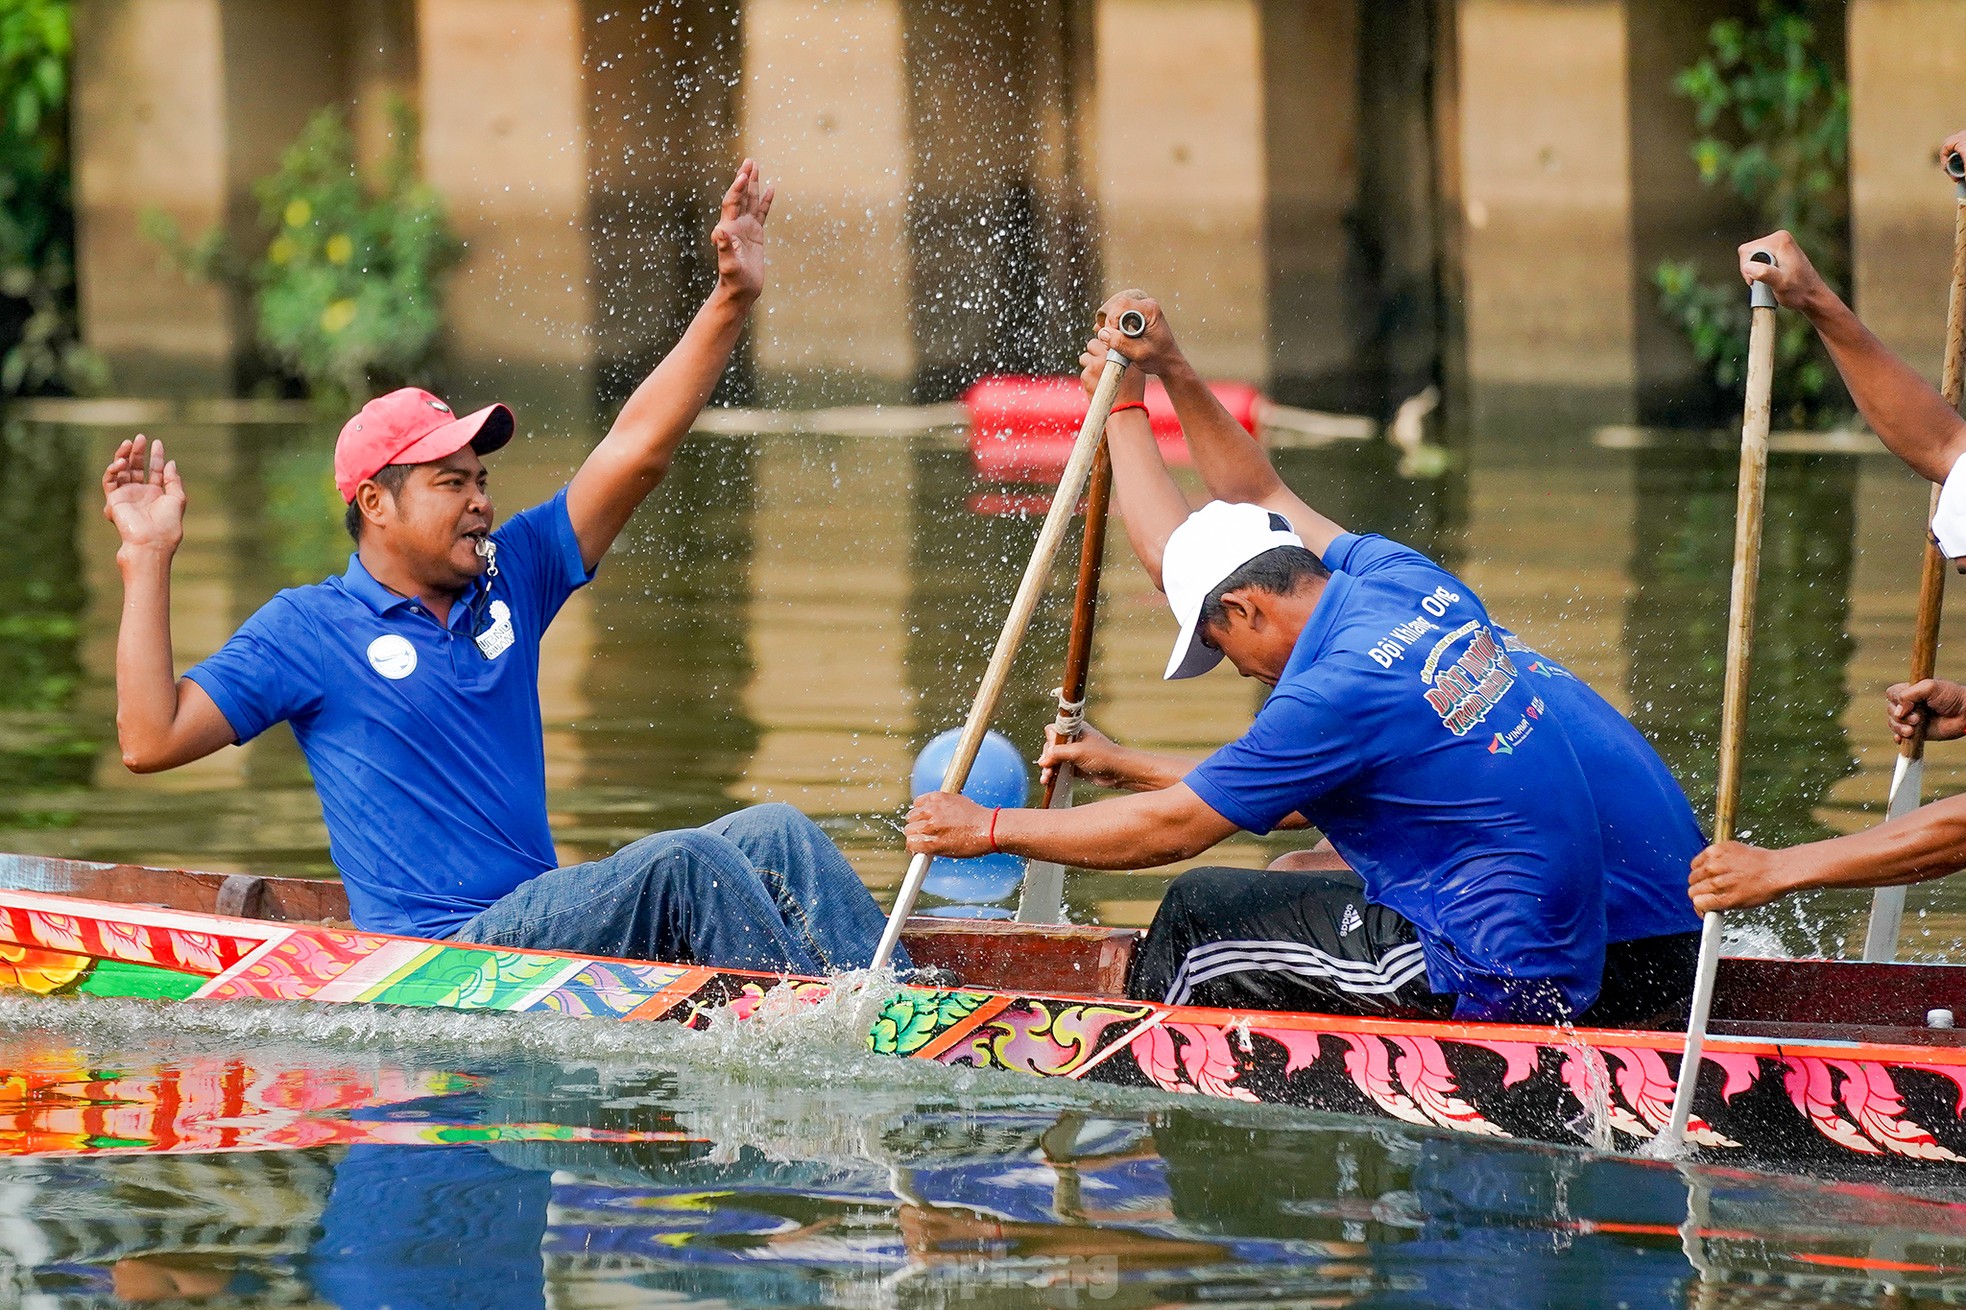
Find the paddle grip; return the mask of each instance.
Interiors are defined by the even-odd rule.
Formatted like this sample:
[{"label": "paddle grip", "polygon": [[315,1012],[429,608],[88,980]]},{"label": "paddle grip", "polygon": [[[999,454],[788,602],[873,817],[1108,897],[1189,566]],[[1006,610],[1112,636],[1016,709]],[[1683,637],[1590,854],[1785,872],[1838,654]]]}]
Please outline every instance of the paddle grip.
[{"label": "paddle grip", "polygon": [[[1751,283],[1750,300],[1751,309],[1776,309],[1777,303],[1772,288],[1760,281]],[[1750,261],[1776,266],[1775,259],[1764,250],[1751,253]]]}]

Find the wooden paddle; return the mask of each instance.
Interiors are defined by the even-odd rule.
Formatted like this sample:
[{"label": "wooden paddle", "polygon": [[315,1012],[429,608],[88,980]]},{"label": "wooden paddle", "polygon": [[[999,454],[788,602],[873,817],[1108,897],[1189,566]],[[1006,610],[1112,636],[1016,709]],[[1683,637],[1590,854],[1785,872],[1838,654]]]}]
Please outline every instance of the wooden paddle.
[{"label": "wooden paddle", "polygon": [[[956,749],[947,766],[940,791],[954,793],[961,791],[1007,682],[1012,663],[1032,617],[1069,522],[1084,491],[1127,361],[1117,350],[1107,356],[1088,409],[971,708]],[[870,966],[881,969],[889,962],[933,857],[918,853],[911,860]],[[1137,338],[1145,332],[1146,320],[1137,310],[1122,312],[1117,323],[1122,335]]]},{"label": "wooden paddle", "polygon": [[[1073,615],[1061,686],[1056,690],[1057,708],[1054,724],[1060,741],[1076,740],[1084,724],[1083,715],[1097,609],[1112,478],[1109,448],[1103,443],[1099,446],[1090,479]],[[1049,861],[1033,861],[1027,866],[1016,918],[1020,922],[1062,923],[1064,866]],[[1045,786],[1042,807],[1049,809],[1069,808],[1073,803],[1074,770],[1068,762],[1055,769]]]},{"label": "wooden paddle", "polygon": [[[1941,392],[1948,404],[1958,409],[1966,386],[1961,354],[1966,353],[1966,160],[1954,151],[1945,158],[1946,171],[1955,179],[1955,236]],[[1949,562],[1928,532],[1923,554],[1910,676],[1914,683],[1934,676],[1946,570]],[[1875,891],[1862,957],[1866,961],[1890,961],[1896,957],[1907,893],[1906,886],[1882,887]],[[1909,813],[1921,805],[1925,725],[1921,720],[1910,740],[1900,745],[1887,807],[1887,822]],[[1927,521],[1936,513],[1940,488],[1933,485]]]},{"label": "wooden paddle", "polygon": [[[1751,319],[1737,501],[1737,510],[1713,841],[1731,841],[1736,824],[1747,707],[1748,676],[1763,522],[1774,354],[1775,300],[1772,289],[1757,281],[1751,288]],[[1674,1153],[1684,1144],[1713,995],[1721,942],[1722,914],[1711,911],[1704,916],[1698,965],[1685,1042],[1669,1124],[1657,1142],[1660,1153]],[[1772,256],[1756,251],[1752,260],[1773,264]]]}]

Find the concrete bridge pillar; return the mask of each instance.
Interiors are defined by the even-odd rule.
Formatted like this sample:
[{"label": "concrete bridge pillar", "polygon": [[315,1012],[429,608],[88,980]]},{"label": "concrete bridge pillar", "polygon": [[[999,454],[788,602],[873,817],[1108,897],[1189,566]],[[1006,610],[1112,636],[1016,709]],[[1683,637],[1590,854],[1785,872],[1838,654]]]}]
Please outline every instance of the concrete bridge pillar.
[{"label": "concrete bridge pillar", "polygon": [[789,404],[906,398],[917,358],[909,317],[911,265],[907,243],[910,135],[901,0],[838,0],[818,7],[805,0],[751,0],[746,4],[742,147],[757,157],[783,198],[771,219],[772,282],[752,331],[759,385],[766,403]]},{"label": "concrete bridge pillar", "polygon": [[581,0],[422,0],[417,15],[425,175],[444,197],[468,253],[448,285],[449,350],[466,376],[493,372],[546,398],[576,406],[587,396],[576,373],[590,361],[595,297],[588,266],[588,168]]},{"label": "concrete bridge pillar", "polygon": [[162,267],[162,251],[139,230],[145,210],[159,209],[191,240],[220,227],[248,258],[261,248],[253,183],[269,171],[317,107],[346,99],[350,66],[344,52],[347,12],[340,0],[80,0],[76,8],[73,122],[79,297],[83,335],[110,363],[120,389],[139,393],[228,391],[240,381],[239,368],[251,351],[253,326],[245,300]]},{"label": "concrete bridge pillar", "polygon": [[1953,0],[1852,0],[1848,9],[1848,61],[1852,106],[1850,152],[1851,233],[1856,309],[1878,336],[1936,382],[1940,371],[1955,211],[1952,186],[1934,166],[1936,146],[1947,134],[1966,125],[1966,16]]}]

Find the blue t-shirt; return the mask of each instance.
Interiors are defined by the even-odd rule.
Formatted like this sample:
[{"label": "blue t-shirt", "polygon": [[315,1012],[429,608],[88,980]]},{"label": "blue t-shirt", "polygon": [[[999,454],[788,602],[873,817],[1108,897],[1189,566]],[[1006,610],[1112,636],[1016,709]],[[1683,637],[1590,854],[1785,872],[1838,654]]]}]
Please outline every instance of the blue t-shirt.
[{"label": "blue t-shirt", "polygon": [[1275,689],[1247,733],[1197,766],[1185,780],[1210,807],[1245,830],[1261,833],[1296,811],[1321,830],[1365,882],[1368,898],[1407,917],[1418,931],[1432,989],[1458,995],[1457,1016],[1516,1021],[1549,1021],[1587,1008],[1601,985],[1605,939],[1602,848],[1589,785],[1561,725],[1503,650],[1482,604],[1467,585],[1418,554],[1378,537],[1339,536],[1323,557],[1332,574]]},{"label": "blue t-shirt", "polygon": [[477,580],[443,625],[415,599],[398,595],[379,584],[354,555],[344,576],[276,594],[217,653],[185,674],[212,697],[241,744],[287,719],[309,763],[355,922],[366,930],[444,938],[509,891],[557,864],[547,818],[543,736],[538,690],[539,639],[568,596],[589,579],[561,492],[550,501],[522,512],[495,531],[497,577]]},{"label": "blue t-shirt", "polygon": [[1604,852],[1607,942],[1624,942],[1655,936],[1699,931],[1702,923],[1691,902],[1688,887],[1691,862],[1707,843],[1687,798],[1665,763],[1638,729],[1588,684],[1499,625],[1496,631],[1527,681],[1545,698],[1561,721],[1582,766],[1597,809]]}]

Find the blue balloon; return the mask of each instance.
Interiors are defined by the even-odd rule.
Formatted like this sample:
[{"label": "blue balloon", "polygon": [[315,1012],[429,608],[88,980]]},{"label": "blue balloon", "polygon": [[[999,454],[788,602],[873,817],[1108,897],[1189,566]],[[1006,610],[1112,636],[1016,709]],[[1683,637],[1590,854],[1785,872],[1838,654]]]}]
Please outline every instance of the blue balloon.
[{"label": "blue balloon", "polygon": [[[922,886],[925,894],[954,904],[924,911],[941,916],[997,917],[1010,911],[981,909],[1009,898],[1021,888],[1025,860],[1005,852],[961,860],[938,857],[932,861]],[[1030,774],[1022,755],[1008,738],[993,730],[985,735],[962,792],[978,804],[994,808],[1024,807],[1029,802]],[[961,729],[950,729],[931,740],[918,755],[911,773],[911,796],[938,790],[961,735]]]},{"label": "blue balloon", "polygon": [[[1030,788],[1029,770],[1017,747],[1005,736],[993,730],[985,734],[961,794],[987,807],[1020,807],[1028,804]],[[911,797],[938,789],[960,738],[961,729],[950,729],[933,738],[918,755],[911,773]]]}]

